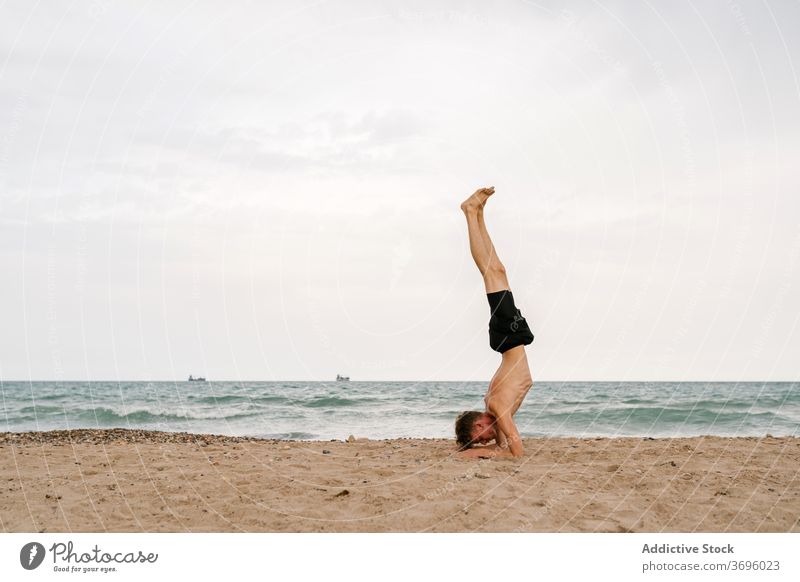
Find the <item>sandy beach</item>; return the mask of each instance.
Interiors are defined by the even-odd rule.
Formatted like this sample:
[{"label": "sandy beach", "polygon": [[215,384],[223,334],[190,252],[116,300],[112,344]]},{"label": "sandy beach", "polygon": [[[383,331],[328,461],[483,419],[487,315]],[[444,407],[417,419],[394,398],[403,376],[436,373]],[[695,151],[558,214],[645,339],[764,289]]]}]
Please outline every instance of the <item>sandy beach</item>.
[{"label": "sandy beach", "polygon": [[674,438],[525,439],[525,459],[465,460],[454,456],[454,442],[442,439],[411,439],[314,442],[260,440],[196,434],[115,429],[0,434],[0,529],[7,532],[378,532],[674,532],[800,532],[800,438]]}]

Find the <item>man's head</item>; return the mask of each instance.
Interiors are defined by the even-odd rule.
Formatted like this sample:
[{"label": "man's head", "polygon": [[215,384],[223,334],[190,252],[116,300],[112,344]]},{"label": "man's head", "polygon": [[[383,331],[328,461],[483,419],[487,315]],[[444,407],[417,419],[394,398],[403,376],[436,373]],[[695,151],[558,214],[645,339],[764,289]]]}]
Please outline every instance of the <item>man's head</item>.
[{"label": "man's head", "polygon": [[495,418],[491,415],[485,412],[467,411],[462,413],[456,418],[455,428],[457,444],[463,449],[467,449],[476,444],[482,444],[490,441],[496,439],[495,422]]}]

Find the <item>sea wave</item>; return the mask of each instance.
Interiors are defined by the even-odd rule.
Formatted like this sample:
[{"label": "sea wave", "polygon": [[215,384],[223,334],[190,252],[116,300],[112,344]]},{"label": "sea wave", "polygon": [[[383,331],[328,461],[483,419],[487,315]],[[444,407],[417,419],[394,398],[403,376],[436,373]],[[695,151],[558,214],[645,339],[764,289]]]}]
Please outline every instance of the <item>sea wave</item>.
[{"label": "sea wave", "polygon": [[296,404],[309,408],[325,408],[342,407],[357,406],[368,403],[378,402],[380,400],[372,397],[348,398],[333,396],[324,396],[305,401],[298,400]]},{"label": "sea wave", "polygon": [[253,435],[259,438],[283,440],[311,440],[318,439],[319,435],[313,433],[297,431],[299,432],[268,433],[264,433]]},{"label": "sea wave", "polygon": [[[486,382],[379,382],[339,384],[328,382],[216,382],[185,390],[174,382],[74,383],[41,382],[3,383],[0,417],[5,430],[43,430],[47,428],[137,427],[253,435],[260,431],[271,431],[265,438],[346,438],[348,434],[378,438],[397,436],[451,436],[455,415],[464,410],[482,410]],[[527,435],[631,435],[644,436],[706,434],[741,436],[798,434],[800,430],[800,383],[554,383],[538,382],[515,417],[520,431]]]},{"label": "sea wave", "polygon": [[770,411],[754,412],[732,412],[716,409],[692,407],[666,407],[662,406],[640,407],[622,407],[607,406],[556,412],[542,411],[535,417],[556,420],[566,420],[571,424],[590,423],[600,423],[608,425],[617,425],[632,424],[636,425],[675,424],[706,425],[712,426],[716,424],[734,424],[748,420],[753,421],[757,420],[766,421],[776,418],[776,414]]},{"label": "sea wave", "polygon": [[257,411],[231,411],[223,409],[213,409],[209,410],[203,409],[156,409],[145,407],[126,409],[110,408],[101,406],[77,411],[77,418],[89,420],[95,419],[100,423],[112,423],[116,422],[137,423],[167,422],[174,421],[199,420],[227,420],[257,416],[261,413]]},{"label": "sea wave", "polygon": [[189,395],[186,399],[203,404],[217,404],[254,403],[261,403],[261,404],[286,402],[292,400],[286,397],[278,395],[253,395],[221,394],[219,395],[211,395],[201,396]]},{"label": "sea wave", "polygon": [[50,414],[55,412],[62,413],[67,409],[63,406],[56,406],[36,405],[34,406],[27,406],[20,408],[17,412],[23,415],[33,414],[34,415],[45,415]]}]

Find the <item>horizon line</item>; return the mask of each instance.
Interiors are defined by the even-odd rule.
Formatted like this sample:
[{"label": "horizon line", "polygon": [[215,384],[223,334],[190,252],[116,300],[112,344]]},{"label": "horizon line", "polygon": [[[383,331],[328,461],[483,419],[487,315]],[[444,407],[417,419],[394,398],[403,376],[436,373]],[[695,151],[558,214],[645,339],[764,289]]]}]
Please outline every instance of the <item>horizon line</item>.
[{"label": "horizon line", "polygon": [[[538,382],[624,382],[629,383],[640,382],[663,382],[704,383],[712,382],[721,383],[738,383],[742,382],[757,383],[791,383],[800,382],[800,379],[778,380],[752,379],[720,380],[705,379],[687,380],[663,379],[636,379],[632,380],[610,379],[540,379],[533,381],[534,385]],[[206,378],[195,382],[205,383],[222,382],[486,382],[490,380],[478,380],[450,379],[446,380],[432,379],[395,380],[377,379],[350,379],[342,381],[334,379],[329,380],[319,379],[210,379]],[[0,384],[7,382],[115,382],[170,382],[183,383],[190,381],[187,379],[4,379],[0,378]]]}]

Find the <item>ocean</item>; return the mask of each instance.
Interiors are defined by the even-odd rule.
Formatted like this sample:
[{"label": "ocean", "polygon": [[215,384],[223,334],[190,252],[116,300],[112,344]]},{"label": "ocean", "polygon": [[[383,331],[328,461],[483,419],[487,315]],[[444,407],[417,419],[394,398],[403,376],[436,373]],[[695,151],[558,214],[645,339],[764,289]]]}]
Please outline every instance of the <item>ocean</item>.
[{"label": "ocean", "polygon": [[[0,382],[0,431],[17,431],[88,428],[134,428],[284,439],[343,439],[351,435],[376,439],[407,437],[452,437],[454,418],[462,410],[482,410],[486,382],[250,382],[211,381],[200,382]],[[708,435],[731,436],[797,436],[800,432],[800,383],[794,382],[536,382],[514,419],[522,435],[533,437],[585,437],[608,436],[669,437]]]}]

